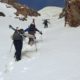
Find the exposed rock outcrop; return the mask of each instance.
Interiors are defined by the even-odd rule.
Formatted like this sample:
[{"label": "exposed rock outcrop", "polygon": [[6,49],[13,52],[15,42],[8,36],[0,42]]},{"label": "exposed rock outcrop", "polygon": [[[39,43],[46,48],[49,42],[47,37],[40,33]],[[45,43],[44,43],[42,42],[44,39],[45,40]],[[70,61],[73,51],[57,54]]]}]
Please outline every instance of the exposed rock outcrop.
[{"label": "exposed rock outcrop", "polygon": [[0,12],[0,16],[6,17],[4,16],[6,15],[2,12]]},{"label": "exposed rock outcrop", "polygon": [[80,25],[80,0],[65,0],[66,2],[65,1],[65,6],[61,14],[60,13],[60,18],[64,16],[65,18],[65,27],[67,23],[68,24],[73,27],[76,27]]},{"label": "exposed rock outcrop", "polygon": [[40,16],[40,14],[36,11],[30,8],[25,5],[23,5],[17,2],[17,0],[0,0],[0,1],[11,5],[18,10],[17,11],[15,14],[18,16],[20,14],[25,15],[23,16],[27,17],[27,15],[32,16]]}]

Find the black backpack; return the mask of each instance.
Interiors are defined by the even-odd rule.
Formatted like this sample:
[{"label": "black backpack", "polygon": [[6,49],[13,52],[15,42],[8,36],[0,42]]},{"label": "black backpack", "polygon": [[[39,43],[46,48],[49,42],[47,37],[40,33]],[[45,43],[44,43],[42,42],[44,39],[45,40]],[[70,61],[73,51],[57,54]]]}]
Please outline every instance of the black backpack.
[{"label": "black backpack", "polygon": [[13,35],[12,38],[14,40],[23,40],[23,38],[24,30],[22,29],[18,30],[16,30]]},{"label": "black backpack", "polygon": [[32,23],[29,27],[28,33],[34,35],[36,31],[34,23],[33,25]]}]

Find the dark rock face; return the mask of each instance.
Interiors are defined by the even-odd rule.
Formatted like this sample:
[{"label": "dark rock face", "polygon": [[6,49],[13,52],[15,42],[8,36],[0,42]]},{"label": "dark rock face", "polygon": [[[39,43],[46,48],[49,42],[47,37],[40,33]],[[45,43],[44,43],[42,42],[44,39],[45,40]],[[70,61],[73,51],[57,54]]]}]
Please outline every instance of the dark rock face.
[{"label": "dark rock face", "polygon": [[8,4],[12,4],[18,1],[14,0],[1,0],[1,2],[8,3]]},{"label": "dark rock face", "polygon": [[17,9],[17,12],[15,13],[18,17],[19,14],[25,15],[23,16],[27,17],[27,15],[32,16],[40,16],[40,14],[36,11],[35,10],[30,8],[25,5],[23,5],[17,2],[17,0],[2,0],[0,1],[8,4],[13,5],[13,7]]},{"label": "dark rock face", "polygon": [[0,12],[0,16],[6,17],[4,16],[6,15],[2,12]]}]

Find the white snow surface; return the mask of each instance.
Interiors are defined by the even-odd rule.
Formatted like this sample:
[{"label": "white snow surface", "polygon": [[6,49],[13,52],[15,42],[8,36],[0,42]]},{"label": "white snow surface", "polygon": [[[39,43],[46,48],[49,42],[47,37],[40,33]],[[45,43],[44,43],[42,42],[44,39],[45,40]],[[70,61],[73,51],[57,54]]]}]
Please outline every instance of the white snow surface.
[{"label": "white snow surface", "polygon": [[[39,17],[34,17],[35,19],[36,23],[36,27],[43,32],[43,33],[42,37],[39,33],[36,33],[37,39],[36,47],[35,45],[31,46],[29,46],[27,42],[28,40],[28,38],[27,37],[24,41],[22,53],[22,58],[20,61],[16,62],[14,58],[14,55],[15,51],[14,47],[12,43],[11,35],[15,32],[10,29],[9,28],[9,24],[13,25],[14,27],[18,27],[17,26],[21,28],[26,29],[32,21],[32,19],[33,17],[29,17],[28,16],[27,21],[21,21],[15,18],[14,12],[16,11],[15,9],[11,7],[12,8],[6,8],[6,4],[0,3],[0,11],[4,12],[6,15],[6,17],[1,17],[0,15],[0,38],[1,36],[0,41],[0,80],[80,80],[80,27],[75,28],[71,27],[68,26],[64,27],[64,18],[60,19],[58,19],[59,15],[58,14],[63,10],[57,7],[48,7],[43,9],[39,11],[42,15]],[[45,29],[43,23],[43,19],[47,19],[45,18],[49,19],[50,23],[48,28]],[[36,52],[36,48],[38,49]],[[47,12],[46,13],[46,14],[43,13]],[[47,14],[49,15],[46,15]]]}]

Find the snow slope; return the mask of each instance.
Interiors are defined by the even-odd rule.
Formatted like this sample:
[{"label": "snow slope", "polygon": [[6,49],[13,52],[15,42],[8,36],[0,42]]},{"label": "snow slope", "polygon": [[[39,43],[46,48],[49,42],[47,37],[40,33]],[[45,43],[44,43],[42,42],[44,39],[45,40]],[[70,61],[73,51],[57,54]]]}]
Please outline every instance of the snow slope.
[{"label": "snow slope", "polygon": [[[1,24],[0,31],[0,51],[1,51],[0,54],[1,58],[0,59],[0,80],[80,80],[80,48],[80,38],[79,33],[80,35],[80,29],[79,27],[75,28],[72,28],[67,25],[68,26],[64,27],[64,19],[58,19],[58,15],[61,11],[61,9],[56,7],[57,8],[52,7],[48,9],[48,7],[47,6],[48,11],[47,11],[45,7],[44,9],[39,11],[42,15],[43,16],[35,18],[36,20],[36,24],[37,28],[43,32],[43,34],[42,36],[39,34],[38,33],[36,34],[38,43],[37,41],[36,47],[34,44],[32,47],[27,44],[27,37],[26,40],[25,39],[24,44],[22,54],[22,60],[18,62],[15,62],[14,59],[14,55],[15,49],[14,51],[14,46],[11,47],[12,43],[11,36],[13,32],[12,30],[8,28],[9,24],[13,25],[15,27],[19,26],[24,29],[31,23],[33,17],[28,17],[28,20],[23,22],[15,18],[14,11],[15,13],[15,9],[12,8],[8,9],[6,8],[5,4],[0,3],[0,6],[3,8],[0,8],[0,11],[5,11],[8,13],[9,11],[9,16],[4,17],[0,17],[0,26]],[[50,22],[49,27],[49,28],[44,29],[44,25],[42,23],[44,18],[48,18]],[[35,50],[37,46],[38,51],[36,52]],[[53,15],[52,13],[53,10]],[[46,11],[46,14],[43,13],[45,13]],[[11,52],[10,50],[11,48]],[[49,11],[49,14],[48,12]],[[49,15],[46,15],[47,14]]]},{"label": "snow slope", "polygon": [[[58,16],[62,9],[62,8],[50,6],[48,6],[38,11],[42,16],[40,17],[44,18],[51,18],[57,16]],[[56,10],[56,8],[57,8],[57,9]],[[46,16],[47,16],[48,17],[46,17]]]}]

